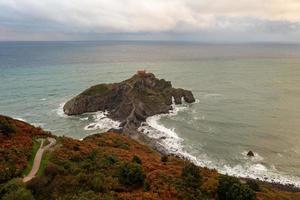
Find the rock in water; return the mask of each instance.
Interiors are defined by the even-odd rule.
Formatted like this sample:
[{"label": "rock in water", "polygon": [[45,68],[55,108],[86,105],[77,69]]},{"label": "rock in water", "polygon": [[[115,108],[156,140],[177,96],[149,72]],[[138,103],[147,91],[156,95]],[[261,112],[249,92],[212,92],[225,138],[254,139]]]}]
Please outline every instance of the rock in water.
[{"label": "rock in water", "polygon": [[118,83],[94,85],[69,101],[64,106],[64,113],[68,115],[76,115],[89,112],[104,111],[108,111],[109,113],[108,117],[115,120],[122,121],[121,126],[126,129],[125,131],[135,130],[140,126],[141,122],[145,121],[147,117],[158,114],[167,113],[172,109],[172,98],[174,98],[175,104],[181,104],[183,98],[187,103],[191,103],[195,101],[194,97],[191,91],[173,88],[170,82],[163,79],[158,79],[151,73],[138,73],[129,79]]},{"label": "rock in water", "polygon": [[247,156],[252,157],[254,157],[254,153],[251,151],[250,150],[247,154]]}]

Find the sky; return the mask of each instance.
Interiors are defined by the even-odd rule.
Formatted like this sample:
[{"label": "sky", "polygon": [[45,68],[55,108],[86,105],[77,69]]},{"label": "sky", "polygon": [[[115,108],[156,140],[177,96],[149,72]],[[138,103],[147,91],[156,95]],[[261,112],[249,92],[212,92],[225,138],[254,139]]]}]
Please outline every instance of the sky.
[{"label": "sky", "polygon": [[300,42],[300,0],[0,0],[0,41],[20,41],[75,40],[165,40],[188,41],[217,42]]}]

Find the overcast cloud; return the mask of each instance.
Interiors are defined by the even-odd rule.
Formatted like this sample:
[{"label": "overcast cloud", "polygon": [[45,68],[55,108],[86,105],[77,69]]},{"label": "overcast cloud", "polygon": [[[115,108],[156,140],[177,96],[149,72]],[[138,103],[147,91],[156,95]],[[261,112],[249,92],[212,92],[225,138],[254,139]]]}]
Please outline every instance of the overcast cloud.
[{"label": "overcast cloud", "polygon": [[0,0],[0,40],[61,40],[136,39],[173,40],[225,41],[267,41],[290,42],[300,42],[300,0]]}]

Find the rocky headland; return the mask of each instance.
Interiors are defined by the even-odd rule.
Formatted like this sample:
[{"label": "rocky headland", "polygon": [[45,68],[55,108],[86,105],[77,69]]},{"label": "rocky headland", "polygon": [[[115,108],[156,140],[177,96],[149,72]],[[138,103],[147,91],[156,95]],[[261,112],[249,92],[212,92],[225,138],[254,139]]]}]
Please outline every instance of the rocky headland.
[{"label": "rocky headland", "polygon": [[156,78],[154,74],[143,71],[138,71],[135,75],[128,79],[119,83],[103,84],[96,85],[91,87],[69,101],[65,104],[63,109],[65,114],[70,115],[76,115],[89,112],[104,111],[108,111],[109,113],[108,117],[121,122],[120,127],[121,131],[132,136],[136,136],[140,138],[142,134],[138,134],[137,129],[146,119],[148,117],[159,114],[168,113],[172,108],[172,103],[181,104],[183,100],[188,103],[193,103],[195,99],[191,91],[179,88],[173,88],[171,82],[161,79]]}]

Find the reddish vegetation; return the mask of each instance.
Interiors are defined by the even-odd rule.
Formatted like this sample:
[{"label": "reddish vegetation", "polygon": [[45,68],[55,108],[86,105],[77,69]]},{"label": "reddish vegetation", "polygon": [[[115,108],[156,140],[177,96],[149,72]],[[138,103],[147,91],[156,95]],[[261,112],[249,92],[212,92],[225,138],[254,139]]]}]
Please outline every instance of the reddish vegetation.
[{"label": "reddish vegetation", "polygon": [[48,134],[41,129],[34,127],[24,122],[17,120],[12,119],[4,116],[0,116],[0,177],[0,183],[20,175],[27,165],[27,161],[29,157],[32,150],[33,142],[32,138],[38,136],[44,136]]},{"label": "reddish vegetation", "polygon": [[[134,156],[138,156],[142,160],[142,165],[141,165],[146,176],[145,180],[150,186],[149,191],[144,191],[143,186],[130,188],[125,188],[120,185],[114,186],[110,189],[117,191],[116,195],[118,198],[131,200],[136,199],[179,199],[181,195],[176,188],[177,183],[180,178],[182,169],[188,162],[170,155],[167,162],[162,162],[160,155],[149,147],[131,139],[126,136],[115,133],[106,133],[89,136],[82,141],[80,141],[68,138],[62,138],[60,147],[55,149],[51,161],[57,165],[61,163],[66,163],[71,161],[80,163],[86,161],[95,150],[99,161],[104,156],[114,156],[121,162],[131,161]],[[217,184],[218,173],[214,170],[202,169],[203,182],[202,187],[214,196]],[[110,170],[109,172],[114,182],[114,176],[115,166],[111,166],[111,168],[105,170]],[[98,169],[104,174],[103,169]]]},{"label": "reddish vegetation", "polygon": [[[183,176],[183,170],[190,166],[190,162],[174,156],[163,157],[149,147],[129,138],[124,135],[110,132],[90,136],[81,141],[65,137],[57,138],[58,144],[50,153],[48,162],[43,175],[35,178],[27,184],[26,192],[32,193],[34,200],[53,199],[96,199],[151,200],[192,199],[216,199],[219,193],[220,177],[225,177],[214,170],[203,168],[193,167],[189,168],[188,175],[199,174],[200,179],[194,179],[194,176]],[[20,121],[5,117],[0,116],[0,162],[2,181],[3,183],[19,175],[27,165],[27,160],[32,148],[32,138],[36,136],[46,136],[48,133]],[[287,199],[296,200],[300,199],[300,193],[294,192],[287,192],[277,189],[270,184],[260,183],[252,183],[251,185],[259,188],[256,193],[256,199],[263,200],[282,200]],[[124,166],[131,166],[125,170],[129,170],[134,176],[141,178],[140,173],[142,171],[142,182],[135,182],[129,176],[128,185],[121,181],[120,169],[124,169]]]},{"label": "reddish vegetation", "polygon": [[[65,138],[62,139],[62,145],[53,152],[56,158],[51,161],[57,164],[72,161],[81,162],[85,160],[91,155],[93,151],[96,151],[99,159],[105,155],[112,155],[118,158],[120,162],[131,161],[134,156],[138,156],[142,162],[142,167],[146,176],[145,180],[150,186],[149,191],[145,191],[143,187],[124,188],[116,183],[113,176],[115,169],[113,165],[111,168],[107,169],[112,177],[106,184],[112,184],[109,190],[114,191],[114,196],[118,199],[124,199],[128,200],[137,199],[149,199],[153,200],[164,199],[185,199],[184,196],[178,187],[178,182],[182,179],[181,175],[182,169],[189,162],[173,156],[169,156],[166,162],[162,162],[159,154],[147,146],[139,143],[126,136],[116,133],[104,133],[90,136],[81,141]],[[219,175],[217,171],[204,168],[200,168],[202,178],[201,189],[203,194],[210,198],[215,198],[219,182],[218,179]],[[289,193],[276,190],[267,185],[261,185],[262,191],[257,193],[257,199],[300,199],[300,193]],[[100,171],[104,169],[99,169]]]}]

